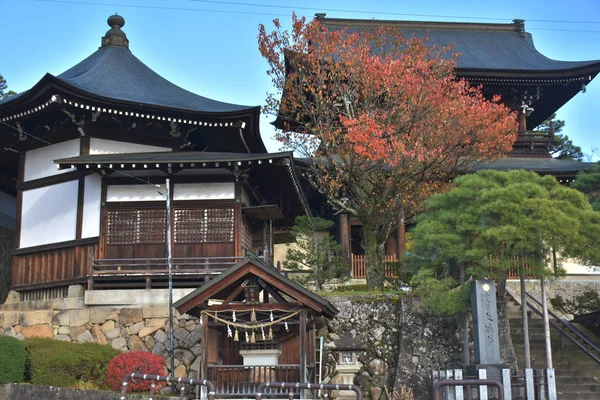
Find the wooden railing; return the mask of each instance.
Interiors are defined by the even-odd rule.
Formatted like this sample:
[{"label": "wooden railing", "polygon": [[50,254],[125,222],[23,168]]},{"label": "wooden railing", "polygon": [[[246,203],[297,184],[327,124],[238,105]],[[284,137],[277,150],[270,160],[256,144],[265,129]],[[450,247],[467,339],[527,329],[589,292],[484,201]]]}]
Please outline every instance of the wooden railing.
[{"label": "wooden railing", "polygon": [[[133,259],[93,259],[91,276],[153,276],[157,275],[161,276],[168,273],[168,266],[166,258],[137,258]],[[240,261],[243,257],[201,257],[197,258],[172,258],[173,275],[198,275],[214,273],[220,273]]]},{"label": "wooden railing", "polygon": [[[507,279],[520,279],[520,257],[510,257],[511,265],[507,272]],[[525,257],[524,268],[525,275],[525,279],[530,279],[535,278],[535,274],[532,267],[529,263],[527,257]],[[494,256],[490,256],[490,259],[496,259],[499,257]]]},{"label": "wooden railing", "polygon": [[300,365],[294,364],[284,364],[282,365],[245,366],[243,365],[211,365],[207,366],[207,375],[206,379],[213,382],[215,386],[215,391],[217,395],[252,395],[256,393],[257,387],[261,382],[300,382]]},{"label": "wooden railing", "polygon": [[[352,277],[356,279],[366,279],[366,257],[363,255],[357,255],[351,254],[352,272]],[[385,277],[395,277],[395,271],[394,266],[390,263],[394,263],[398,261],[395,255],[386,255],[383,259]]]}]

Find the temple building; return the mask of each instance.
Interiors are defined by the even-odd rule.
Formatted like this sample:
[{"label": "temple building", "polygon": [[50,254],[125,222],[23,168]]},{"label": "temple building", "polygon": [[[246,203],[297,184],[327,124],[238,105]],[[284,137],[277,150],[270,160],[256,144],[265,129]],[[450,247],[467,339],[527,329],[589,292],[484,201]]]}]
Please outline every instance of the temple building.
[{"label": "temple building", "polygon": [[[505,158],[474,166],[473,171],[484,169],[506,170],[521,169],[535,172],[542,175],[553,175],[563,184],[571,183],[578,171],[591,167],[591,163],[551,158],[551,151],[555,143],[554,133],[533,130],[581,91],[585,93],[586,87],[600,70],[600,60],[588,61],[557,61],[544,56],[535,48],[532,35],[525,30],[525,21],[517,19],[508,24],[439,22],[367,20],[327,18],[325,14],[316,14],[316,19],[330,30],[346,29],[350,32],[359,32],[383,26],[400,29],[406,37],[427,37],[427,44],[441,48],[452,46],[452,53],[458,53],[456,75],[474,85],[482,85],[484,95],[489,98],[501,94],[503,104],[519,113],[519,130],[513,149]],[[352,263],[352,275],[362,279],[365,275],[364,250],[361,245],[362,237],[362,222],[341,213],[338,220],[338,237],[344,248],[344,253]],[[405,251],[407,242],[405,227],[401,224],[385,245],[386,261],[394,261]]]}]

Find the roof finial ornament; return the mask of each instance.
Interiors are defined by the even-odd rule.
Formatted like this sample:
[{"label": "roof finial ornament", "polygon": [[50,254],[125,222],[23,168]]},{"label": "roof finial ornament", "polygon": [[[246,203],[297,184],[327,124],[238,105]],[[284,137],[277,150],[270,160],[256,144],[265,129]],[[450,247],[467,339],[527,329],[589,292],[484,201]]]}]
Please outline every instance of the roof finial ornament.
[{"label": "roof finial ornament", "polygon": [[125,21],[123,17],[116,13],[107,19],[107,24],[111,27],[102,39],[101,47],[112,46],[128,47],[129,42],[125,33],[120,29],[125,25]]},{"label": "roof finial ornament", "polygon": [[520,36],[524,38],[526,36],[525,27],[525,20],[523,19],[514,19],[513,22],[514,26],[515,24],[515,29]]}]

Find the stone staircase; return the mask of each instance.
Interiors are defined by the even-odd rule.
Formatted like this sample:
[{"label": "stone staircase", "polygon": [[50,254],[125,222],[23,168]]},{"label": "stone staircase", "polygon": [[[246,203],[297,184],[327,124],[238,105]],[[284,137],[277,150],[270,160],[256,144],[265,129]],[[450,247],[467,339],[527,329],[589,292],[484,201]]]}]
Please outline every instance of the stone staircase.
[{"label": "stone staircase", "polygon": [[[561,341],[561,334],[551,326],[550,329],[553,364],[555,370],[558,395],[559,400],[600,400],[600,366],[596,363],[566,337]],[[531,365],[532,369],[544,369],[546,365],[545,352],[545,341],[543,320],[534,313],[530,311],[529,326]],[[521,319],[521,311],[520,304],[507,293],[507,313],[509,320],[511,335],[516,355],[519,370],[525,367],[524,354],[524,348],[523,325]]]}]

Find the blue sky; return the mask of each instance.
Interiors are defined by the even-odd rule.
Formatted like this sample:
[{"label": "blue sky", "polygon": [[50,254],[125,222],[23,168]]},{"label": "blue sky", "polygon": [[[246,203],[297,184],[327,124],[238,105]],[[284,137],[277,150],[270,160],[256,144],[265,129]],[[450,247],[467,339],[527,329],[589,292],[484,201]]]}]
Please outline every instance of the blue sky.
[{"label": "blue sky", "polygon": [[[0,37],[0,73],[7,79],[9,88],[18,92],[31,88],[46,72],[57,75],[84,59],[99,47],[101,38],[108,28],[105,18],[116,12],[125,17],[126,23],[124,30],[128,36],[132,52],[154,70],[173,82],[195,93],[218,100],[247,105],[262,105],[271,86],[265,72],[267,67],[257,49],[258,24],[263,23],[269,27],[273,18],[279,18],[287,27],[292,12],[312,18],[316,12],[326,12],[328,17],[479,22],[509,22],[515,18],[526,19],[526,30],[532,33],[537,49],[550,58],[573,61],[600,59],[600,0],[504,0],[500,1],[464,0],[381,1],[335,0],[225,0],[221,2],[185,0],[76,0],[68,1],[0,0],[3,33]],[[599,148],[600,76],[588,86],[586,93],[580,93],[558,112],[558,117],[567,121],[564,132],[588,153],[594,146]],[[273,133],[266,116],[261,121],[262,136],[269,150],[276,151],[280,146],[272,139]],[[415,14],[421,15],[388,15],[380,13]],[[581,21],[574,24],[560,21]],[[261,8],[250,4],[266,5]]]}]

